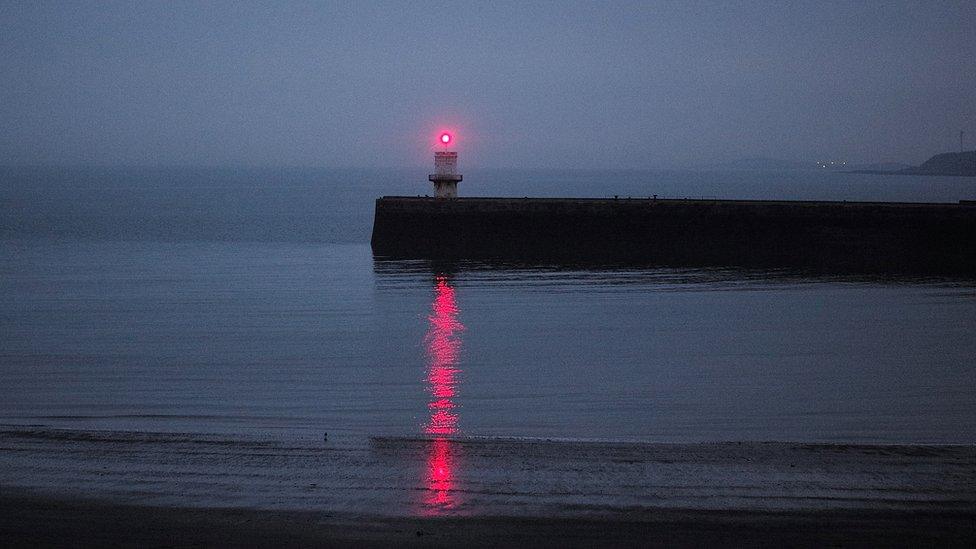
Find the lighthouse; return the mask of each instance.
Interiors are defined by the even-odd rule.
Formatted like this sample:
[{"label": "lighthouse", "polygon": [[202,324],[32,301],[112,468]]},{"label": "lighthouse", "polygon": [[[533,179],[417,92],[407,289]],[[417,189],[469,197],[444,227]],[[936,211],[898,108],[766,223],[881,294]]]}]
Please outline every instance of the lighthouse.
[{"label": "lighthouse", "polygon": [[438,138],[438,146],[441,150],[434,151],[434,173],[429,175],[428,180],[434,183],[435,197],[440,198],[457,198],[457,184],[462,180],[462,176],[457,173],[457,152],[448,150],[453,142],[453,136],[447,132],[442,132]]}]

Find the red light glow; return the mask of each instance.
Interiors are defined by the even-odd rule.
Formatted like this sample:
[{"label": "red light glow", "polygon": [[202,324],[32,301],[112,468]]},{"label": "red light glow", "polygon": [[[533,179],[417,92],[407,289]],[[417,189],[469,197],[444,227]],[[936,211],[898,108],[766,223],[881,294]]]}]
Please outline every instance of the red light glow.
[{"label": "red light glow", "polygon": [[428,469],[426,484],[427,490],[424,501],[427,507],[425,515],[436,516],[439,511],[454,507],[455,502],[451,491],[455,488],[453,479],[454,461],[452,441],[442,438],[438,438],[432,441],[427,463]]},{"label": "red light glow", "polygon": [[452,140],[453,138],[451,134],[446,132],[442,132],[439,138],[440,142],[445,145],[449,144]]}]

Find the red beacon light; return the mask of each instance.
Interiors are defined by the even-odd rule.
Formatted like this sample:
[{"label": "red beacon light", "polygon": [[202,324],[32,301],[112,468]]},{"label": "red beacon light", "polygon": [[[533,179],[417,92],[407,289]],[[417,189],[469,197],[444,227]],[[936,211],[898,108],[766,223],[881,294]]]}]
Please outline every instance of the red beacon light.
[{"label": "red beacon light", "polygon": [[453,145],[454,135],[449,131],[441,130],[436,135],[436,145],[434,149],[434,173],[428,176],[428,180],[434,184],[436,198],[457,198],[457,184],[462,180],[462,176],[457,173],[457,165],[458,153]]}]

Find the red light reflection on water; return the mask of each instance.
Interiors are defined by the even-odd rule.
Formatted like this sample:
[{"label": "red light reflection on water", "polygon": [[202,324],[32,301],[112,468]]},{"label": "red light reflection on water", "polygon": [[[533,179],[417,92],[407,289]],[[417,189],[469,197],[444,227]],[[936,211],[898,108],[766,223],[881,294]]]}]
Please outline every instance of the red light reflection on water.
[{"label": "red light reflection on water", "polygon": [[430,398],[428,405],[430,416],[424,428],[424,433],[435,436],[430,442],[425,481],[424,514],[437,515],[456,506],[454,491],[455,460],[453,442],[445,437],[458,434],[458,417],[453,400],[456,394],[459,355],[461,344],[460,334],[465,328],[457,318],[459,312],[455,299],[455,293],[445,276],[436,276],[435,281],[435,293],[425,340],[428,363],[427,381]]},{"label": "red light reflection on water", "polygon": [[453,479],[454,467],[454,459],[452,442],[444,438],[437,438],[431,441],[430,453],[427,460],[428,472],[426,480],[426,491],[424,500],[426,514],[435,515],[443,511],[454,507],[456,503],[452,492],[455,488]]},{"label": "red light reflection on water", "polygon": [[430,418],[424,429],[426,434],[437,435],[452,435],[457,433],[458,416],[453,410],[455,406],[451,399],[455,396],[458,357],[461,343],[459,335],[464,328],[463,324],[457,319],[458,312],[453,289],[448,283],[446,277],[438,276],[435,280],[435,295],[429,320],[429,327],[425,339],[429,364],[427,380],[431,399],[427,406],[431,412]]}]

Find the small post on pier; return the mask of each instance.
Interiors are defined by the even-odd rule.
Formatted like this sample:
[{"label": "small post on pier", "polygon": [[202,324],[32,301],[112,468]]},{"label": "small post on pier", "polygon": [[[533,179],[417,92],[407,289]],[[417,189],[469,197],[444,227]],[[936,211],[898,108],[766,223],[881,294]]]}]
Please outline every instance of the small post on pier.
[{"label": "small post on pier", "polygon": [[462,180],[462,176],[457,173],[457,152],[446,150],[453,143],[453,136],[447,132],[442,132],[438,139],[438,144],[443,150],[434,151],[434,173],[429,175],[429,180],[434,184],[436,198],[457,198],[457,184]]}]

